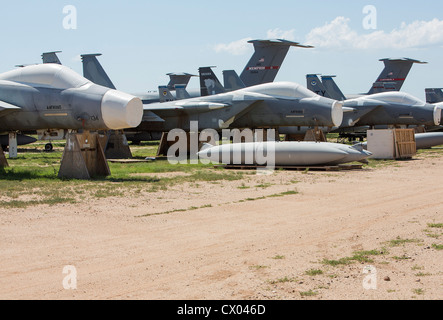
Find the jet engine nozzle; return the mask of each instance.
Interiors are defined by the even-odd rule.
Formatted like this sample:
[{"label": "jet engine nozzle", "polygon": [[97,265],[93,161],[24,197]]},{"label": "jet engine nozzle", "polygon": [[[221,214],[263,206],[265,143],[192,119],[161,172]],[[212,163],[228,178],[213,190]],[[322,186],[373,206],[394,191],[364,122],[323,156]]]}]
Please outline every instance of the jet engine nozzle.
[{"label": "jet engine nozzle", "polygon": [[109,129],[117,130],[136,127],[141,123],[143,114],[143,104],[140,99],[131,95],[115,90],[108,90],[103,97],[101,104],[102,115],[104,122]]}]

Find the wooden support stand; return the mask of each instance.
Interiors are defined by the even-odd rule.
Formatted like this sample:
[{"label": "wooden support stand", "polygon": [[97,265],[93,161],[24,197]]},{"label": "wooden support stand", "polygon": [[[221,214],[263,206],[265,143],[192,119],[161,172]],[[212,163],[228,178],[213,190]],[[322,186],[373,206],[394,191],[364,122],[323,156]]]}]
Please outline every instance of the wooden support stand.
[{"label": "wooden support stand", "polygon": [[108,131],[106,135],[107,139],[105,146],[105,155],[107,159],[132,159],[132,153],[125,135],[122,131]]},{"label": "wooden support stand", "polygon": [[108,176],[111,174],[98,133],[85,132],[81,134],[71,133],[67,134],[67,140],[61,163],[61,166],[58,174],[59,178],[74,179],[87,180],[93,177],[103,177]]},{"label": "wooden support stand", "polygon": [[305,141],[322,142],[326,142],[327,140],[322,130],[316,129],[310,129],[304,134],[289,134],[285,136],[285,141]]},{"label": "wooden support stand", "polygon": [[[167,156],[169,148],[177,143],[182,143],[180,148],[186,148],[187,151],[188,149],[188,155],[191,149],[190,140],[190,133],[188,132],[187,131],[186,136],[187,142],[181,141],[176,137],[175,141],[168,141],[168,132],[164,132],[160,141],[160,144],[157,150],[157,157],[163,156]],[[205,142],[203,142],[199,141],[198,145],[198,149],[199,151]],[[210,140],[209,137],[208,140]]]},{"label": "wooden support stand", "polygon": [[0,168],[3,167],[7,167],[9,166],[7,160],[0,144]]}]

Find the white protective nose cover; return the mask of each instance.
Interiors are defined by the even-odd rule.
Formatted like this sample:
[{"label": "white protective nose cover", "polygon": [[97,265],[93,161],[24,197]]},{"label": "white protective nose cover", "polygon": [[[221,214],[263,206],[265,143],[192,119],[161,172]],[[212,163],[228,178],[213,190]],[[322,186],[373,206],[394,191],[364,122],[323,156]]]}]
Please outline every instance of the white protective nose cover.
[{"label": "white protective nose cover", "polygon": [[438,126],[441,124],[441,120],[443,109],[443,104],[439,104],[441,105],[437,105],[434,109],[434,123],[437,127]]},{"label": "white protective nose cover", "polygon": [[344,116],[343,109],[343,102],[341,102],[337,101],[333,103],[331,113],[332,119],[334,126],[338,127],[342,124]]},{"label": "white protective nose cover", "polygon": [[119,130],[127,128],[132,128],[136,127],[141,123],[143,115],[143,104],[140,99],[131,95],[115,90],[110,90],[103,96],[101,107],[103,120],[108,128],[114,130]]}]

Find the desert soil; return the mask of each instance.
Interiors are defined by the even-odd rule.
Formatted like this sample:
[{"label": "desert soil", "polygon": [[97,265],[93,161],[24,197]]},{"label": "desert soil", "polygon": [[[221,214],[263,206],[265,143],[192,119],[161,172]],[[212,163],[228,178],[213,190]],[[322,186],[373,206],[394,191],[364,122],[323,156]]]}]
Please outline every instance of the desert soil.
[{"label": "desert soil", "polygon": [[[21,209],[0,209],[0,299],[69,299],[232,300],[365,299],[438,300],[443,298],[443,270],[442,229],[428,224],[443,224],[443,160],[441,156],[418,156],[413,160],[359,170],[333,172],[315,171],[277,171],[271,175],[247,174],[245,180],[183,184],[141,197],[88,198],[75,204],[44,205]],[[352,260],[345,264],[334,265],[326,261],[344,261],[362,251],[371,251],[370,260]],[[75,282],[66,280],[76,275],[76,289],[65,289],[66,284],[73,286]],[[63,270],[67,265],[76,268]],[[371,266],[372,273],[365,272]]]}]

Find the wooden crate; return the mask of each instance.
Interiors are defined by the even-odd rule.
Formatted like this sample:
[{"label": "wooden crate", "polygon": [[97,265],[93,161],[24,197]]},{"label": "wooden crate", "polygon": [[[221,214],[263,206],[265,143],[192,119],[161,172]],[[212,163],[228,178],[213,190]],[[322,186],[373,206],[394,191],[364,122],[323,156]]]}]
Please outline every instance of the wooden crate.
[{"label": "wooden crate", "polygon": [[380,129],[376,130],[368,130],[367,134],[368,140],[368,150],[373,153],[372,159],[386,159],[395,160],[408,159],[413,157],[416,155],[417,151],[414,129]]},{"label": "wooden crate", "polygon": [[416,155],[417,151],[415,136],[415,129],[394,129],[395,153],[395,159],[408,159],[413,157]]}]

